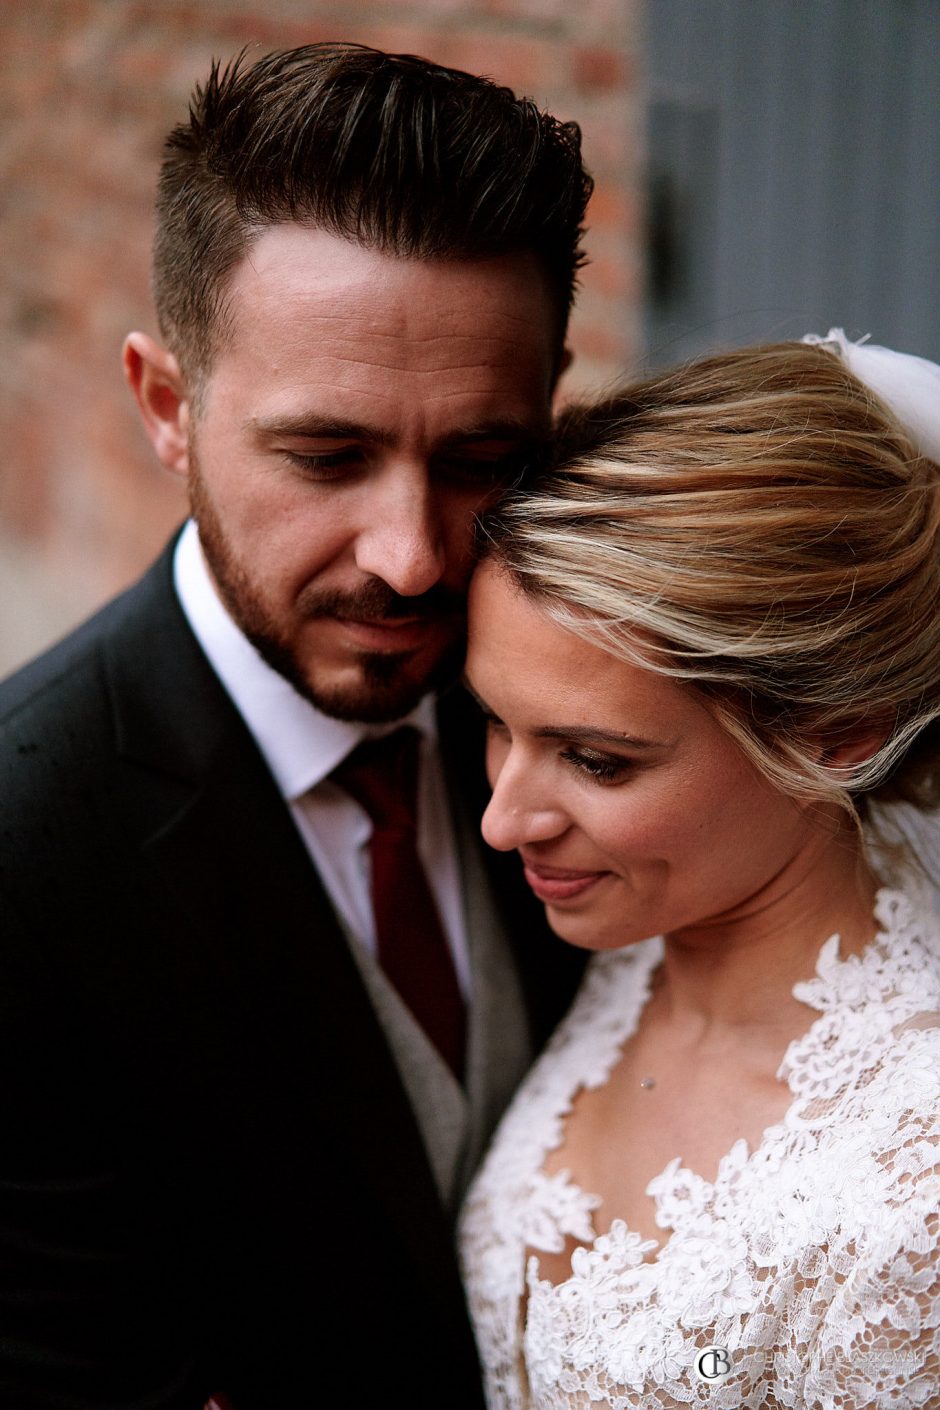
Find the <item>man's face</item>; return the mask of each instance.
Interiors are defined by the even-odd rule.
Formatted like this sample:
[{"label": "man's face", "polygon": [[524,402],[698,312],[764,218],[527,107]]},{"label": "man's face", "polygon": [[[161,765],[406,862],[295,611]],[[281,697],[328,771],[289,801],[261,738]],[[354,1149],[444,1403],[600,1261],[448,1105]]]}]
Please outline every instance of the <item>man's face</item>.
[{"label": "man's face", "polygon": [[526,254],[469,262],[403,260],[299,224],[284,224],[263,232],[233,275],[229,291],[231,321],[189,431],[189,491],[207,562],[229,610],[266,659],[321,709],[340,718],[396,719],[459,667],[464,641],[465,593],[472,565],[473,519],[548,430],[556,346],[556,310],[536,261]]}]

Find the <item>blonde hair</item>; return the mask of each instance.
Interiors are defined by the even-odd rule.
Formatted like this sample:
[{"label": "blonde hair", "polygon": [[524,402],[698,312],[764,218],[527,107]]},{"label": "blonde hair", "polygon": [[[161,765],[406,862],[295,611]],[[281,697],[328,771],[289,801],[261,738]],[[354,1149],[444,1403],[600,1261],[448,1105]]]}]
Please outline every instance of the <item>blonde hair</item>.
[{"label": "blonde hair", "polygon": [[[940,795],[933,722],[940,713],[940,501],[936,464],[919,456],[889,410],[826,349],[786,342],[711,356],[624,389],[602,404],[574,409],[561,418],[555,467],[504,500],[486,524],[486,549],[557,622],[612,653],[690,682],[764,775],[792,795],[838,802],[856,816],[864,796],[901,797],[930,807]],[[884,743],[859,764],[833,764],[824,749],[873,729],[885,731]]]}]

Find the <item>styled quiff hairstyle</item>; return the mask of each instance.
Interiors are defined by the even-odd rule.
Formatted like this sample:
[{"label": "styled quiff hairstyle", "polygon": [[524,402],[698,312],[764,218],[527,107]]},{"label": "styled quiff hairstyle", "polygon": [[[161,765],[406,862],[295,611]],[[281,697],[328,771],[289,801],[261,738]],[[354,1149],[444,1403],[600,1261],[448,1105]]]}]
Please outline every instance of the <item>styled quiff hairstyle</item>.
[{"label": "styled quiff hairstyle", "polygon": [[[858,817],[871,794],[933,806],[940,798],[936,717],[940,714],[940,495],[937,465],[919,456],[890,411],[826,349],[785,342],[708,357],[627,388],[601,405],[571,410],[560,423],[557,465],[500,504],[486,525],[485,549],[555,621],[617,656],[689,682],[765,776],[795,797],[836,802]],[[885,743],[860,764],[836,766],[825,748],[884,730]]]},{"label": "styled quiff hairstyle", "polygon": [[593,183],[581,164],[579,126],[559,121],[492,82],[409,55],[393,55],[351,44],[323,43],[272,53],[246,67],[244,53],[222,69],[216,61],[205,86],[196,88],[188,119],[168,137],[158,192],[154,263],[154,296],[162,335],[194,385],[206,375],[226,331],[225,293],[231,273],[261,232],[278,222],[302,221],[370,248],[408,258],[447,260],[532,252],[542,265],[558,308],[560,354],[581,254],[582,221]]}]

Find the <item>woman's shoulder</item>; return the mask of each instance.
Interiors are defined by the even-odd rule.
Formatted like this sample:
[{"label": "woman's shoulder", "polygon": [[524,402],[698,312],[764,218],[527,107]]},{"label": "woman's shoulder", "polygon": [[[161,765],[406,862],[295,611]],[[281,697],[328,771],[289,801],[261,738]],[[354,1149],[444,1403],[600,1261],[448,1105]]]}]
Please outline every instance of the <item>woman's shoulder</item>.
[{"label": "woman's shoulder", "polygon": [[940,1019],[940,918],[928,888],[912,883],[902,888],[882,886],[877,893],[874,912],[877,933],[861,954],[841,955],[839,935],[831,935],[820,951],[814,976],[794,986],[794,996],[822,1013],[839,1013],[841,1022],[847,1022],[854,1013],[874,1038],[919,1015],[927,1028],[931,1014]]},{"label": "woman's shoulder", "polygon": [[885,1201],[903,1203],[918,1188],[939,1194],[936,1169],[940,1155],[940,920],[919,894],[885,888],[878,892],[876,911],[878,933],[862,954],[840,957],[836,935],[823,946],[814,977],[794,987],[795,996],[819,1012],[808,1031],[789,1046],[778,1075],[788,1082],[795,1099],[786,1122],[787,1141],[806,1154],[842,1188],[857,1187],[860,1199],[878,1190]]}]

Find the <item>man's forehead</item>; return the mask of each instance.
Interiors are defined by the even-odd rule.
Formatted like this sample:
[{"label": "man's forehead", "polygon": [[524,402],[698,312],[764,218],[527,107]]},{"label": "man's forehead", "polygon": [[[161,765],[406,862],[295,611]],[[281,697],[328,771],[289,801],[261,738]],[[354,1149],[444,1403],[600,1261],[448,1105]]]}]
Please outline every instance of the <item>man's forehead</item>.
[{"label": "man's forehead", "polygon": [[[305,386],[324,394],[361,391],[378,398],[415,394],[442,400],[482,395],[507,405],[520,398],[524,404],[549,402],[556,359],[556,325],[542,273],[533,256],[521,255],[466,261],[402,259],[298,223],[271,227],[262,233],[231,276],[224,331],[210,377],[236,367],[252,380],[277,382],[289,402],[292,382],[300,395]],[[530,413],[521,408],[515,414],[528,420]],[[416,379],[414,386],[401,383],[403,377]],[[480,415],[476,410],[467,413],[474,423]]]},{"label": "man's forehead", "polygon": [[230,276],[228,290],[230,302],[261,312],[287,298],[326,318],[332,316],[376,321],[377,331],[397,318],[405,329],[409,315],[424,312],[431,301],[437,316],[465,321],[469,331],[479,313],[502,314],[509,325],[530,312],[533,304],[551,306],[551,295],[547,278],[535,255],[527,251],[482,258],[448,258],[408,257],[363,245],[310,224],[291,222],[271,226],[260,232]]}]

